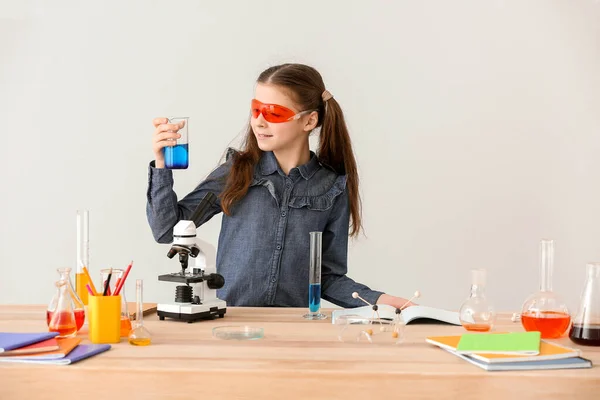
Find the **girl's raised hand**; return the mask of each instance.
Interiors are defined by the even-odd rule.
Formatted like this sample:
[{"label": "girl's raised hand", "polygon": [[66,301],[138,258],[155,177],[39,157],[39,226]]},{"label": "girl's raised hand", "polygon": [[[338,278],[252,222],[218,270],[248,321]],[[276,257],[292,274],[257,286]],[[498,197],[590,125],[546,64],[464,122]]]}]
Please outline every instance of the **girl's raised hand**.
[{"label": "girl's raised hand", "polygon": [[167,118],[159,117],[152,120],[155,130],[152,139],[153,150],[155,158],[155,168],[164,168],[165,165],[164,160],[163,148],[175,146],[177,143],[176,139],[180,138],[182,136],[177,131],[182,128],[186,122],[182,121],[176,124],[169,124]]}]

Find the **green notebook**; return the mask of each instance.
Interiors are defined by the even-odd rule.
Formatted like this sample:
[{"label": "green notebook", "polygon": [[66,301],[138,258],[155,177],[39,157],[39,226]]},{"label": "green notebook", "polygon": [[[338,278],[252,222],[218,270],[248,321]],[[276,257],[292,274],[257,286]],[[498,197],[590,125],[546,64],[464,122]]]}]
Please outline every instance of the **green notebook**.
[{"label": "green notebook", "polygon": [[463,334],[460,339],[456,351],[460,354],[469,354],[473,353],[490,354],[505,354],[528,355],[538,355],[540,350],[540,341],[541,337],[540,332],[534,331],[530,332],[494,333]]}]

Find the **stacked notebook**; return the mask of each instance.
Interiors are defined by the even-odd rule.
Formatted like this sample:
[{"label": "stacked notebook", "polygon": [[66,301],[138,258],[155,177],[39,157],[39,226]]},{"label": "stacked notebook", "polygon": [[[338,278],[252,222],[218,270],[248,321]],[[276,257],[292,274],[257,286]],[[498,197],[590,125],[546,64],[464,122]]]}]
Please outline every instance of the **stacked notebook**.
[{"label": "stacked notebook", "polygon": [[0,362],[13,362],[64,365],[72,364],[108,350],[112,347],[108,344],[81,344],[81,339],[76,337],[72,338],[56,338],[58,332],[30,333],[10,333],[0,332]]},{"label": "stacked notebook", "polygon": [[516,332],[514,333],[487,333],[465,334],[458,336],[447,336],[427,337],[426,341],[443,349],[481,368],[489,371],[510,370],[536,370],[559,369],[592,368],[592,361],[582,357],[579,350],[540,339],[540,332]]}]

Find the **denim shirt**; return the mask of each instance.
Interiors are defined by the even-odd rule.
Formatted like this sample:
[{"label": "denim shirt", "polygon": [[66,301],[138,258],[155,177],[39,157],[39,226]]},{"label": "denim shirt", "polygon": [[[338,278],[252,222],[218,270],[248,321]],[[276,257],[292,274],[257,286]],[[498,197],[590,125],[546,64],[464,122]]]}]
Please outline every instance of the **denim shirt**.
[{"label": "denim shirt", "polygon": [[[345,175],[339,175],[321,164],[312,151],[310,162],[292,169],[287,176],[281,169],[273,153],[265,151],[254,169],[253,178],[246,195],[231,207],[231,215],[223,215],[217,250],[216,269],[225,279],[225,286],[217,291],[217,295],[231,306],[277,306],[308,307],[309,287],[309,231],[322,231],[322,263],[321,292],[322,298],[339,306],[348,308],[366,305],[361,300],[351,298],[354,291],[373,305],[382,293],[356,282],[347,276],[347,254],[350,211]],[[179,201],[173,189],[172,170],[154,168],[154,161],[150,162],[146,213],[155,241],[161,243],[172,243],[173,228],[179,220],[189,218],[202,198],[210,191],[219,196],[223,189],[233,161],[232,150],[229,150],[227,160],[217,168],[191,192]],[[207,214],[199,224],[201,225],[222,211],[219,197]]]}]

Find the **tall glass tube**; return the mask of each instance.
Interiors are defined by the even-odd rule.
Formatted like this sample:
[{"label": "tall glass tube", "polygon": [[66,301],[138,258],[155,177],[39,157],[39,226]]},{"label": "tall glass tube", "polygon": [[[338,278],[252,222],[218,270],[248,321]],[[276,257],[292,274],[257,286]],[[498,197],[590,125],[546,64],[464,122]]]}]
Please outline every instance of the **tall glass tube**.
[{"label": "tall glass tube", "polygon": [[82,301],[84,305],[88,305],[88,292],[85,285],[90,283],[89,280],[88,275],[84,273],[83,268],[85,267],[89,270],[89,210],[77,210],[77,255],[76,264],[77,262],[76,271],[76,291],[79,297]]},{"label": "tall glass tube", "polygon": [[320,312],[321,296],[321,268],[322,246],[322,232],[314,232],[310,232],[310,254],[309,277],[308,299],[309,307],[309,312],[303,316],[304,318],[314,320],[326,319],[326,315]]},{"label": "tall glass tube", "polygon": [[550,239],[542,239],[540,243],[540,292],[550,292],[553,290],[552,285],[552,277],[554,266],[554,241]]}]

